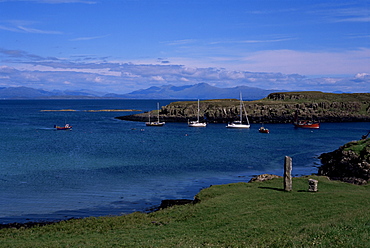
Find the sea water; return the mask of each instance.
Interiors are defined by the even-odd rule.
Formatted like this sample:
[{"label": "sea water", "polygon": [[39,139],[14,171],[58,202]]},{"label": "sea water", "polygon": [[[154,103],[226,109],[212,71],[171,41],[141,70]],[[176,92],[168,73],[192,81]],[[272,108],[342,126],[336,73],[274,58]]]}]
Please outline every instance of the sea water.
[{"label": "sea water", "polygon": [[[322,123],[319,130],[296,129],[290,124],[276,124],[264,125],[270,130],[270,134],[262,134],[257,131],[261,124],[252,124],[250,129],[227,129],[225,124],[210,124],[205,127],[188,127],[186,123],[167,123],[162,127],[146,127],[144,123],[118,120],[114,117],[156,109],[157,100],[0,100],[0,107],[0,223],[58,220],[91,216],[118,215],[139,211],[147,211],[157,206],[165,199],[191,199],[202,189],[211,185],[238,182],[247,182],[255,175],[266,173],[282,175],[285,155],[293,158],[293,175],[308,175],[316,172],[319,164],[318,155],[331,151],[352,140],[357,140],[370,129],[369,123]],[[106,109],[129,109],[140,110],[133,112],[92,112],[87,110],[103,110]],[[52,126],[67,124],[73,125],[73,131],[56,131]],[[160,100],[160,106],[169,104],[172,100]],[[42,111],[45,110],[67,110],[74,111]]]}]

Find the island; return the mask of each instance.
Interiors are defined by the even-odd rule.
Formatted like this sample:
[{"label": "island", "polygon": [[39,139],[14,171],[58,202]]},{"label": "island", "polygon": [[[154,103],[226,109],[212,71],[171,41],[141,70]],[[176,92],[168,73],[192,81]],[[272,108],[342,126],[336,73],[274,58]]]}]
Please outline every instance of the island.
[{"label": "island", "polygon": [[141,110],[133,109],[109,109],[91,110],[83,110],[65,109],[60,109],[58,110],[40,110],[40,112],[73,112],[77,111],[86,112],[141,112]]},{"label": "island", "polygon": [[[249,101],[243,101],[250,123],[292,123],[296,117],[300,119],[311,120],[322,122],[365,122],[370,121],[370,93],[345,93],[341,94],[329,93],[325,93],[317,91],[307,91],[303,92],[291,92],[271,93],[265,98],[259,100]],[[160,119],[166,122],[186,122],[190,119],[197,119],[197,101],[179,101],[170,103],[158,110],[130,115],[116,117],[117,119],[144,122],[148,120],[149,115],[156,116],[159,110]],[[215,99],[213,100],[204,100],[200,102],[200,111],[201,121],[206,121],[209,123],[227,123],[239,117],[239,99]]]}]

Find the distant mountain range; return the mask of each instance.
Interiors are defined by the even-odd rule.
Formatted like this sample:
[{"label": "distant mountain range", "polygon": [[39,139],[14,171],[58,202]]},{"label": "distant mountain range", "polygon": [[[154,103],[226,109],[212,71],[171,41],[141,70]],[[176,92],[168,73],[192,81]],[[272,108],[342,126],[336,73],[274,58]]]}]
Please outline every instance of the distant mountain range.
[{"label": "distant mountain range", "polygon": [[105,93],[86,90],[72,91],[56,91],[58,90],[49,91],[25,87],[6,87],[0,88],[0,99],[78,99],[101,98],[111,98],[134,99],[217,99],[238,98],[240,91],[243,95],[243,99],[250,100],[260,99],[266,97],[267,95],[276,91],[244,86],[239,86],[231,88],[220,88],[212,86],[206,83],[200,83],[193,85],[176,86],[170,85],[165,85],[158,87],[154,86],[146,89],[139,90],[126,94]]}]

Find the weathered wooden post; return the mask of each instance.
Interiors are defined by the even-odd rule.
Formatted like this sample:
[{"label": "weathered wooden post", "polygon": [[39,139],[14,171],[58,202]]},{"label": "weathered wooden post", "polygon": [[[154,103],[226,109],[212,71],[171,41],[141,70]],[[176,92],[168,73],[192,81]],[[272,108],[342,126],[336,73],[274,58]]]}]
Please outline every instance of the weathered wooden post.
[{"label": "weathered wooden post", "polygon": [[292,158],[288,156],[285,156],[284,173],[284,190],[287,191],[292,191],[292,178],[291,174],[292,168]]},{"label": "weathered wooden post", "polygon": [[309,187],[308,191],[311,192],[317,192],[318,190],[318,181],[314,179],[309,179],[308,181],[309,183]]}]

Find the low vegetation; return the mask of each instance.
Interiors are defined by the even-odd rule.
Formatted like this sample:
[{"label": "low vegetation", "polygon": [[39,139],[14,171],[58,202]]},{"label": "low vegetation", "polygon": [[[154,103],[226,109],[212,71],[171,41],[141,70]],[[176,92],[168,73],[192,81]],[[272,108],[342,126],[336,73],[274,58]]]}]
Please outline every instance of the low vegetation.
[{"label": "low vegetation", "polygon": [[[7,247],[369,247],[370,227],[370,187],[353,185],[337,181],[331,181],[325,177],[311,176],[293,179],[293,192],[283,192],[283,179],[279,178],[261,182],[215,185],[201,191],[197,196],[199,203],[172,207],[148,214],[136,213],[124,216],[112,217],[90,218],[66,221],[50,225],[25,229],[0,229],[0,247]],[[318,192],[308,192],[308,178],[318,179]]]},{"label": "low vegetation", "polygon": [[370,93],[343,93],[339,94],[335,93],[326,93],[318,91],[303,91],[301,92],[286,92],[272,93],[267,97],[260,101],[265,101],[278,100],[288,102],[370,102]]},{"label": "low vegetation", "polygon": [[364,139],[357,141],[350,142],[345,145],[344,145],[343,149],[346,151],[350,150],[354,151],[357,155],[365,154],[368,156],[369,156],[368,151],[367,153],[366,148],[369,147],[370,149],[370,138],[366,139]]}]

